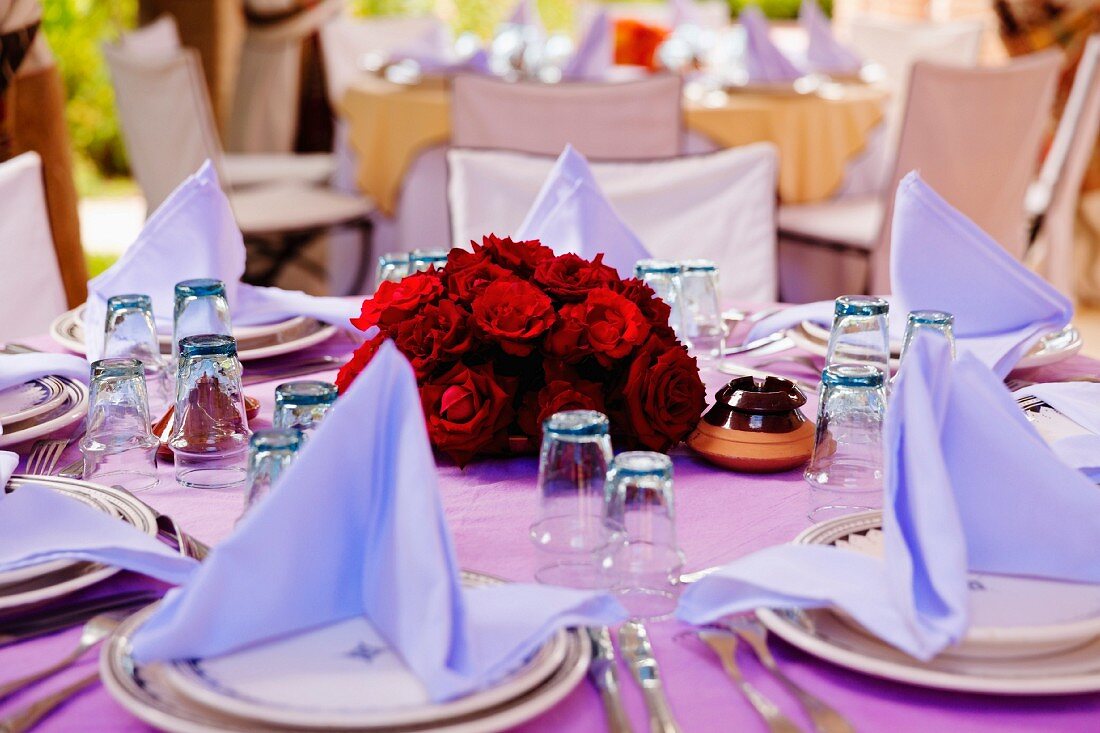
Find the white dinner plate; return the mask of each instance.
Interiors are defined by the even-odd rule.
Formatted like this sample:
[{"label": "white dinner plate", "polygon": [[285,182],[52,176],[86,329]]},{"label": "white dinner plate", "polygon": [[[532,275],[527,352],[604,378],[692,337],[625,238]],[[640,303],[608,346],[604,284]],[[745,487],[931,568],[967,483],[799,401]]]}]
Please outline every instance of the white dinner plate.
[{"label": "white dinner plate", "polygon": [[70,428],[83,419],[89,407],[89,390],[83,383],[65,378],[57,378],[62,385],[65,396],[64,400],[52,410],[20,422],[3,425],[3,432],[0,436],[0,447],[15,445]]},{"label": "white dinner plate", "polygon": [[[1100,584],[1076,583],[1036,578],[972,572],[968,574],[970,627],[960,643],[941,652],[941,656],[975,660],[1000,658],[1018,661],[1026,657],[1044,656],[1078,646],[1100,635]],[[883,555],[883,535],[881,529],[881,512],[875,511],[841,517],[818,524],[801,533],[794,541],[803,544],[829,544],[876,557]],[[845,614],[835,611],[839,618],[860,633],[867,633]]]},{"label": "white dinner plate", "polygon": [[[336,327],[324,324],[311,318],[298,316],[271,324],[252,326],[238,326],[233,328],[234,336],[238,342],[238,358],[243,361],[255,360],[288,354],[305,349],[325,341],[337,331]],[[51,324],[50,333],[54,340],[66,348],[77,353],[84,354],[83,304],[61,315]],[[171,335],[159,334],[158,339],[162,354],[171,354]]]},{"label": "white dinner plate", "polygon": [[7,425],[25,421],[56,409],[64,400],[66,396],[61,381],[54,377],[47,376],[0,390],[0,425]]},{"label": "white dinner plate", "polygon": [[[1062,361],[1078,353],[1083,346],[1083,339],[1076,327],[1069,325],[1045,336],[1028,351],[1014,367],[1019,369],[1039,367]],[[788,330],[788,336],[801,348],[820,356],[826,356],[830,333],[830,329],[812,321],[803,321],[802,323]],[[892,339],[890,367],[896,370],[900,360],[901,341]]]},{"label": "white dinner plate", "polygon": [[[44,571],[17,583],[4,584],[0,589],[0,611],[24,608],[55,599],[97,583],[119,572],[117,568],[84,562],[66,563],[64,567],[52,571],[42,566],[33,566]],[[8,483],[8,490],[18,490],[21,485],[34,484],[46,487],[76,500],[95,505],[102,510],[106,509],[142,532],[155,537],[158,531],[155,514],[143,503],[125,491],[88,482],[51,476],[26,476],[16,475]]]},{"label": "white dinner plate", "polygon": [[725,87],[725,91],[735,93],[742,93],[797,97],[812,94],[819,90],[826,80],[821,76],[810,74],[791,81],[771,82],[757,82],[746,80],[742,82],[730,82]]}]

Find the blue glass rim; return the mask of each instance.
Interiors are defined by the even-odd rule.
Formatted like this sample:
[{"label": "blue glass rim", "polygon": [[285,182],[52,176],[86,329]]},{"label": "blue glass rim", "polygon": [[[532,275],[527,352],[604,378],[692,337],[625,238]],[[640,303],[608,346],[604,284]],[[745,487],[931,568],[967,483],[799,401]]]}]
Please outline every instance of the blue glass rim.
[{"label": "blue glass rim", "polygon": [[108,377],[134,377],[139,376],[144,377],[145,370],[144,365],[141,361],[135,358],[123,357],[113,357],[97,360],[90,365],[90,373],[92,381]]},{"label": "blue glass rim", "polygon": [[231,336],[220,334],[199,334],[185,337],[179,341],[180,357],[213,356],[235,356],[237,352],[236,340]]},{"label": "blue glass rim", "polygon": [[414,250],[408,257],[408,262],[426,262],[430,263],[447,261],[448,252],[444,250]]},{"label": "blue glass rim", "polygon": [[279,384],[275,390],[276,405],[287,403],[304,406],[310,405],[331,404],[337,399],[337,388],[335,384],[317,380],[305,380]]},{"label": "blue glass rim", "polygon": [[714,273],[718,271],[718,266],[716,262],[712,260],[702,259],[694,259],[679,262],[680,272],[685,273]]},{"label": "blue glass rim", "polygon": [[299,430],[291,428],[271,428],[254,431],[249,441],[250,449],[256,451],[265,451],[280,450],[297,451],[302,445],[302,434]]},{"label": "blue glass rim", "polygon": [[107,309],[109,313],[125,310],[138,309],[151,312],[151,299],[149,295],[133,293],[135,294],[127,294],[115,295],[108,298],[107,303]]},{"label": "blue glass rim", "polygon": [[919,310],[908,313],[908,323],[919,325],[931,325],[940,326],[953,325],[954,321],[954,315],[950,312],[931,310]]},{"label": "blue glass rim", "polygon": [[822,385],[829,386],[879,388],[883,386],[884,380],[883,372],[879,368],[869,365],[842,364],[827,366],[822,373]]},{"label": "blue glass rim", "polygon": [[636,262],[634,268],[635,277],[641,278],[645,275],[650,274],[675,275],[680,272],[680,266],[675,262],[667,260],[657,259],[643,259]]},{"label": "blue glass rim", "polygon": [[391,265],[407,265],[410,261],[409,255],[406,253],[393,252],[395,253],[385,253],[379,257],[379,263],[384,266]]},{"label": "blue glass rim", "polygon": [[610,467],[618,476],[658,476],[671,477],[673,469],[671,458],[665,454],[652,451],[626,451],[615,456]]},{"label": "blue glass rim", "polygon": [[225,297],[225,285],[223,281],[209,278],[194,279],[187,280],[176,283],[174,292],[177,299],[189,297],[199,297],[218,296]]},{"label": "blue glass rim", "polygon": [[890,304],[885,299],[871,296],[849,296],[837,297],[834,304],[834,312],[836,316],[875,316],[888,314]]},{"label": "blue glass rim", "polygon": [[609,431],[609,421],[606,415],[600,412],[592,410],[568,410],[555,413],[543,422],[543,428],[544,434],[555,436],[598,436],[607,435]]}]

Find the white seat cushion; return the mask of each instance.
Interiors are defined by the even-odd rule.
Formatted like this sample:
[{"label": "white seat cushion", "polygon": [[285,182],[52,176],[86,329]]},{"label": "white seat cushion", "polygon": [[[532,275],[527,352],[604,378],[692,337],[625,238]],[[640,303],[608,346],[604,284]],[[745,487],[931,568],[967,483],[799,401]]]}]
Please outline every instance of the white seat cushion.
[{"label": "white seat cushion", "polygon": [[835,200],[821,203],[797,205],[781,205],[778,210],[778,226],[780,235],[789,234],[804,238],[836,243],[867,250],[874,249],[878,241],[884,212],[883,201],[877,196],[867,196]]},{"label": "white seat cushion", "polygon": [[368,215],[374,208],[370,200],[360,197],[338,193],[329,189],[301,184],[284,183],[255,187],[230,193],[230,199],[238,224],[245,235],[320,228],[350,222]]},{"label": "white seat cushion", "polygon": [[224,168],[229,186],[235,190],[261,184],[270,184],[280,182],[291,182],[317,184],[327,183],[333,175],[335,168],[334,156],[330,154],[259,154],[229,154],[224,157]]}]

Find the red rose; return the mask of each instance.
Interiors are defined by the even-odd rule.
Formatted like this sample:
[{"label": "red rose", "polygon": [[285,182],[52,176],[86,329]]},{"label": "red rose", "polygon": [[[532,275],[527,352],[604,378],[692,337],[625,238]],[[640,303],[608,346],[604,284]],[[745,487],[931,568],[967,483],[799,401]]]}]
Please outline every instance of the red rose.
[{"label": "red rose", "polygon": [[592,353],[587,337],[588,329],[585,320],[585,306],[581,303],[562,305],[554,325],[544,340],[543,349],[545,353],[571,363],[578,362]]},{"label": "red rose", "polygon": [[419,313],[397,323],[391,328],[395,345],[410,360],[418,379],[425,379],[441,364],[454,361],[471,348],[472,337],[468,322],[469,314],[454,302],[443,299],[436,305],[425,306]]},{"label": "red rose", "polygon": [[351,320],[352,325],[364,331],[375,325],[385,328],[391,326],[424,306],[438,300],[443,291],[442,272],[433,269],[426,272],[420,272],[407,276],[399,282],[383,281],[374,296],[363,301],[360,317]]},{"label": "red rose", "polygon": [[472,310],[474,322],[479,329],[490,340],[497,342],[506,353],[516,356],[527,356],[533,349],[536,341],[554,324],[555,316],[552,301],[545,293],[523,280],[501,280],[488,285],[474,301]]},{"label": "red rose", "polygon": [[508,440],[508,428],[514,417],[513,398],[495,376],[491,363],[471,368],[457,363],[444,374],[421,385],[420,394],[428,430],[433,445],[462,467],[478,454],[503,452]]},{"label": "red rose", "polygon": [[[664,300],[658,297],[653,289],[645,282],[636,278],[631,278],[620,283],[615,289],[619,293],[638,306],[646,320],[657,330],[661,327],[670,328],[671,308]],[[666,335],[672,331],[665,331]]]},{"label": "red rose", "polygon": [[622,296],[607,288],[600,288],[590,291],[585,301],[581,305],[583,309],[582,319],[586,327],[587,341],[599,362],[605,367],[626,356],[644,342],[650,331],[650,326],[637,306]]},{"label": "red rose", "polygon": [[535,268],[534,280],[549,293],[567,302],[576,302],[584,299],[588,291],[602,287],[612,287],[620,281],[616,270],[602,263],[602,253],[590,262],[575,254],[569,253],[542,262]]},{"label": "red rose", "polygon": [[637,353],[627,373],[623,389],[623,412],[617,416],[617,428],[624,431],[641,446],[651,450],[666,451],[684,439],[698,421],[706,405],[706,390],[699,376],[696,360],[677,344],[652,336]]},{"label": "red rose", "polygon": [[541,438],[543,422],[556,412],[581,409],[606,412],[602,385],[582,380],[568,381],[556,380],[548,382],[539,392],[529,392],[526,396],[518,418],[520,429],[537,443]]},{"label": "red rose", "polygon": [[335,382],[339,394],[344,394],[353,381],[365,368],[386,339],[384,334],[379,333],[373,338],[366,341],[356,348],[348,362],[341,367],[336,377]]},{"label": "red rose", "polygon": [[490,283],[512,277],[512,272],[491,262],[486,256],[476,252],[467,252],[463,250],[452,250],[445,271],[445,280],[448,297],[453,300],[465,304],[470,304]]},{"label": "red rose", "polygon": [[485,251],[495,263],[525,278],[529,278],[540,263],[554,258],[553,251],[536,240],[521,241],[517,242],[509,238],[500,239],[493,234],[483,238],[483,243],[481,249],[475,245],[475,252]]}]

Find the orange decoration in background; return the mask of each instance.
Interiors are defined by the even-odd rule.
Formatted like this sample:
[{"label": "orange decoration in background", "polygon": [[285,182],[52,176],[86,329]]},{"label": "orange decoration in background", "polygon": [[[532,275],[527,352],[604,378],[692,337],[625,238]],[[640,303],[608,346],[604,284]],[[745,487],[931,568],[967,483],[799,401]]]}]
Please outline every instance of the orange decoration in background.
[{"label": "orange decoration in background", "polygon": [[631,65],[642,66],[653,70],[657,69],[655,54],[658,47],[670,34],[671,30],[665,27],[629,18],[621,18],[614,21],[614,60],[616,65]]}]

